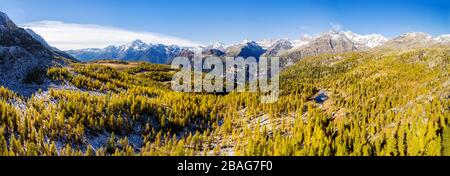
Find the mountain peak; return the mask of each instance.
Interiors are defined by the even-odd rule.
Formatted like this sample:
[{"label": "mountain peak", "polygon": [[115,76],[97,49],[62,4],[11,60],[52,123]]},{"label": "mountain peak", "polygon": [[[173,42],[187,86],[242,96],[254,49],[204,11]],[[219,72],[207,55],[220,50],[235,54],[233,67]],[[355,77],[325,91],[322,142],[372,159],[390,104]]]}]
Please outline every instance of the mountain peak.
[{"label": "mountain peak", "polygon": [[[64,52],[58,52],[47,46],[45,41],[32,31],[17,27],[8,17],[5,13],[0,12],[0,85],[4,86],[22,95],[28,96],[35,92],[41,88],[46,88],[46,84],[43,84],[46,79],[44,73],[37,73],[38,70],[46,70],[50,67],[56,65],[63,65],[68,62],[64,59],[54,57],[57,56],[63,56]],[[33,79],[30,79],[30,75],[33,75]]]},{"label": "mountain peak", "polygon": [[257,46],[262,47],[258,44],[259,43],[252,40],[251,40],[246,39],[244,40],[238,44],[236,45],[245,46]]},{"label": "mountain peak", "polygon": [[407,33],[406,33],[400,36],[401,37],[427,37],[427,38],[432,36],[428,34],[423,32],[409,32]]},{"label": "mountain peak", "polygon": [[353,32],[351,31],[347,31],[343,32],[346,36],[356,44],[358,48],[373,48],[379,46],[388,41],[388,39],[382,35],[378,34],[361,35]]},{"label": "mountain peak", "polygon": [[305,35],[302,35],[301,40],[305,41],[309,41],[313,39],[313,37],[307,34],[303,34]]},{"label": "mountain peak", "polygon": [[0,11],[0,21],[6,21],[4,20],[9,19],[9,17],[4,13]]},{"label": "mountain peak", "polygon": [[327,32],[324,32],[315,37],[314,36],[314,40],[320,39],[322,38],[326,38],[330,40],[337,41],[347,41],[354,42],[346,36],[343,32],[335,30],[336,29],[332,29]]},{"label": "mountain peak", "polygon": [[224,43],[220,42],[214,42],[209,45],[202,48],[205,50],[216,50],[225,51],[226,47],[226,45]]},{"label": "mountain peak", "polygon": [[145,42],[141,41],[143,40],[137,39],[133,41],[130,43],[138,45],[145,44]]},{"label": "mountain peak", "polygon": [[147,44],[141,40],[139,39],[137,39],[133,41],[129,43],[128,43],[124,49],[125,50],[130,50],[128,49],[137,50],[144,50],[148,48],[148,44]]},{"label": "mountain peak", "polygon": [[211,44],[213,45],[211,46],[220,46],[218,47],[223,46],[224,46],[226,45],[222,42],[215,42]]},{"label": "mountain peak", "polygon": [[246,45],[253,46],[258,46],[260,45],[256,42],[254,41],[250,41],[246,43]]},{"label": "mountain peak", "polygon": [[450,44],[450,34],[443,34],[445,35],[441,35],[433,39],[436,41],[440,43],[446,44]]},{"label": "mountain peak", "polygon": [[45,46],[49,48],[50,48],[50,45],[38,34],[31,29],[30,28],[26,28],[25,31],[29,34],[36,40],[38,41]]},{"label": "mountain peak", "polygon": [[383,45],[384,48],[388,48],[398,50],[400,50],[412,48],[417,48],[428,47],[437,44],[439,44],[439,42],[434,40],[431,35],[421,32],[410,32],[401,35],[387,42]]},{"label": "mountain peak", "polygon": [[213,42],[215,43],[211,43],[209,46],[213,49],[225,49],[226,45],[225,43],[219,42]]},{"label": "mountain peak", "polygon": [[292,42],[287,38],[282,38],[280,39],[267,39],[261,40],[257,42],[256,43],[265,49],[268,49],[272,47],[277,44],[283,42],[281,43]]},{"label": "mountain peak", "polygon": [[333,34],[339,34],[342,32],[340,31],[335,29],[331,29],[326,33]]},{"label": "mountain peak", "polygon": [[4,13],[0,11],[0,29],[5,29],[3,28],[12,29],[17,29],[17,27],[10,19],[7,14]]},{"label": "mountain peak", "polygon": [[246,45],[251,42],[253,41],[247,39],[243,40],[240,44],[242,45]]},{"label": "mountain peak", "polygon": [[267,48],[266,55],[272,56],[276,56],[278,55],[286,52],[292,48],[293,48],[293,42],[287,39],[280,39],[278,40],[274,40],[270,47]]},{"label": "mountain peak", "polygon": [[392,40],[399,42],[415,40],[424,42],[428,42],[432,40],[433,38],[432,36],[426,33],[422,32],[410,32],[403,34],[398,37],[397,37]]}]

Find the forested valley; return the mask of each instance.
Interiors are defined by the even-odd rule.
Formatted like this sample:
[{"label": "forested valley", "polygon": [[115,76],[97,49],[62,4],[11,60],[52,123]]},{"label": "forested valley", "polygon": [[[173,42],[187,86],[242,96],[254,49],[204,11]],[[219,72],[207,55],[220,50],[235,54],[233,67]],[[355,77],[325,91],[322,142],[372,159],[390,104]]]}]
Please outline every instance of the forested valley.
[{"label": "forested valley", "polygon": [[138,62],[124,62],[111,60],[76,63],[61,67],[52,67],[43,74],[56,84],[47,90],[42,90],[29,97],[23,97],[4,87],[0,87],[0,155],[13,156],[128,156],[141,155],[145,156],[226,155],[265,156],[393,156],[450,155],[450,47],[430,47],[403,51],[375,50],[337,54],[324,54],[305,58],[282,71],[280,76],[281,94],[278,101],[272,104],[261,104],[260,93],[243,93],[233,92],[228,94],[188,93],[175,92],[170,89],[170,82],[175,71],[170,66]]}]

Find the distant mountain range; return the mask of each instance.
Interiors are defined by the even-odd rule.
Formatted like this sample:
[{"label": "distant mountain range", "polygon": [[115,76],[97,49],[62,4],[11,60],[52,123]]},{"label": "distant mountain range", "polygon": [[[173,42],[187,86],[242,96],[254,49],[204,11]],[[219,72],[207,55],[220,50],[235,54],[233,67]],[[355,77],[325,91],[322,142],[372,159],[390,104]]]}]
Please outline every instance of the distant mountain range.
[{"label": "distant mountain range", "polygon": [[129,61],[145,61],[163,64],[168,63],[174,58],[181,55],[193,55],[195,49],[201,50],[204,56],[208,56],[212,55],[221,57],[226,56],[236,57],[237,56],[248,57],[252,56],[258,58],[262,56],[280,56],[286,65],[296,62],[298,59],[309,56],[328,53],[337,53],[355,51],[360,51],[378,47],[384,47],[398,49],[413,47],[421,47],[436,44],[450,45],[450,35],[442,35],[434,38],[427,34],[423,33],[408,33],[390,40],[380,34],[362,35],[349,31],[338,31],[332,30],[327,32],[321,33],[313,37],[306,35],[297,40],[281,39],[274,39],[258,41],[252,41],[246,40],[236,44],[229,45],[219,42],[206,46],[200,46],[197,48],[187,48],[174,45],[152,44],[146,44],[139,39],[124,45],[112,45],[102,49],[92,49],[70,50],[65,52],[82,61],[86,61],[104,59],[115,59]]},{"label": "distant mountain range", "polygon": [[166,63],[168,59],[178,56],[184,48],[178,47],[173,45],[153,44],[146,44],[140,40],[136,40],[127,44],[119,46],[109,46],[105,48],[101,49],[92,48],[90,49],[75,50],[65,51],[70,54],[76,58],[82,61],[87,61],[101,59],[116,59],[130,61],[145,61],[155,63]]},{"label": "distant mountain range", "polygon": [[[289,65],[304,57],[330,53],[328,54],[355,51],[361,51],[376,48],[405,49],[415,47],[425,47],[435,45],[450,45],[450,34],[438,36],[434,38],[428,34],[417,32],[407,33],[395,38],[390,39],[378,34],[362,35],[349,31],[338,31],[332,30],[313,36],[306,35],[301,38],[296,40],[282,39],[272,39],[257,41],[246,40],[236,44],[227,45],[223,43],[219,42],[206,46],[201,46],[194,48],[180,47],[175,45],[153,44],[148,44],[138,39],[127,44],[121,45],[112,45],[105,48],[91,48],[87,49],[63,51],[51,46],[40,36],[30,29],[23,29],[18,27],[8,18],[6,14],[0,12],[0,32],[0,64],[15,61],[13,63],[9,63],[8,68],[3,64],[4,70],[14,68],[18,70],[28,67],[28,64],[18,64],[20,59],[10,59],[13,58],[22,58],[27,57],[44,58],[37,62],[32,67],[39,65],[46,65],[53,60],[47,58],[62,58],[74,61],[78,60],[83,61],[87,61],[105,59],[114,59],[128,61],[144,61],[162,64],[170,63],[173,58],[180,56],[193,57],[195,51],[201,51],[204,56],[217,56],[221,57],[228,56],[234,57],[241,56],[246,58],[252,56],[258,58],[262,56],[277,56],[281,58],[283,65]],[[29,62],[37,59],[24,59]]]},{"label": "distant mountain range", "polygon": [[[450,46],[450,34],[433,37],[427,34],[418,32],[409,33],[390,39],[378,34],[366,35],[361,35],[348,31],[329,31],[313,36],[304,36],[299,40],[279,39],[274,39],[258,41],[252,41],[246,40],[236,44],[228,45],[219,42],[206,46],[200,46],[196,48],[179,47],[175,45],[147,44],[139,39],[124,45],[114,45],[101,49],[96,48],[77,50],[63,51],[51,46],[40,36],[30,29],[19,28],[11,21],[5,13],[0,12],[0,84],[22,94],[26,94],[42,88],[33,83],[42,84],[41,75],[45,75],[45,71],[49,66],[63,65],[68,62],[87,61],[103,59],[115,59],[129,61],[144,61],[162,64],[170,63],[172,59],[178,56],[193,58],[195,51],[200,51],[205,56],[230,56],[234,57],[238,56],[247,57],[275,56],[280,57],[283,66],[288,66],[296,62],[300,59],[309,56],[356,51],[362,51],[372,49],[381,49],[402,50],[410,48],[436,46],[441,45]],[[31,90],[22,90],[27,88]]]}]

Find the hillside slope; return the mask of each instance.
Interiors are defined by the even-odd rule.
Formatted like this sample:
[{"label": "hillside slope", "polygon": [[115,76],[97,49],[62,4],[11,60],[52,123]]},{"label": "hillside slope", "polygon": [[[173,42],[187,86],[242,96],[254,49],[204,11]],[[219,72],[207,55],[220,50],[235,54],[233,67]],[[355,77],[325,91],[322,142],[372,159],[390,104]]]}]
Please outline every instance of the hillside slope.
[{"label": "hillside slope", "polygon": [[22,95],[28,96],[40,89],[45,89],[48,85],[48,80],[45,80],[45,72],[50,66],[63,65],[66,63],[76,61],[64,57],[64,52],[61,51],[57,52],[45,45],[45,41],[36,40],[32,35],[24,29],[18,27],[11,21],[7,15],[0,11],[0,85],[7,87]]},{"label": "hillside slope", "polygon": [[47,76],[63,86],[38,93],[29,100],[22,99],[6,89],[0,88],[0,155],[214,155],[286,155],[315,156],[322,155],[345,156],[366,155],[370,156],[389,155],[444,155],[450,151],[449,127],[450,87],[450,47],[435,47],[393,52],[353,52],[341,54],[327,54],[304,58],[281,73],[281,94],[278,102],[271,104],[260,104],[258,93],[232,93],[225,95],[180,93],[171,91],[169,82],[175,71],[164,65],[110,61],[72,64],[66,67],[48,69]]}]

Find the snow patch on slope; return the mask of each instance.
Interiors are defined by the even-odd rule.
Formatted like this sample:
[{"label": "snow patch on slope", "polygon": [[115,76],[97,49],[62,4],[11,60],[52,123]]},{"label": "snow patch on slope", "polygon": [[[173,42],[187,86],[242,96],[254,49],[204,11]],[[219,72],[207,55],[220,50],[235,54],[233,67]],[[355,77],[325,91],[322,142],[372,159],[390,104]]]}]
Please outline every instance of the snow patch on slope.
[{"label": "snow patch on slope", "polygon": [[382,35],[378,34],[363,35],[357,34],[351,31],[342,32],[359,47],[364,47],[373,48],[381,45],[388,41],[388,39]]}]

